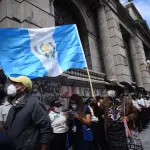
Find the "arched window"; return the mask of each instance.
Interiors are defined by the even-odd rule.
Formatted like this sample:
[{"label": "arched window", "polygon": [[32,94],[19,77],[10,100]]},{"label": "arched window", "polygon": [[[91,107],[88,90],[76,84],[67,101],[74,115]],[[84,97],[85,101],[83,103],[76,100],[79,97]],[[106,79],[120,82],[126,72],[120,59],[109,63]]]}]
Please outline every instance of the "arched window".
[{"label": "arched window", "polygon": [[91,61],[89,57],[89,48],[88,35],[86,25],[83,17],[80,13],[79,10],[75,4],[70,0],[64,0],[62,3],[62,0],[54,0],[54,8],[55,20],[55,24],[56,26],[60,25],[71,24],[76,24],[78,29],[82,45],[83,45],[83,47],[87,61],[89,68],[91,68]]}]

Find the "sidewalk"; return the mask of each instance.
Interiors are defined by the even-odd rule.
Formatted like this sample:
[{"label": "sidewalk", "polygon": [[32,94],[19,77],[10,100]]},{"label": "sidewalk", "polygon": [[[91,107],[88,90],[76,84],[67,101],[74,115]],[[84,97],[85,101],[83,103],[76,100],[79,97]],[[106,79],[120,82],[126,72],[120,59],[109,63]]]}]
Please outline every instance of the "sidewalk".
[{"label": "sidewalk", "polygon": [[150,124],[149,124],[147,129],[144,130],[146,131],[142,131],[139,135],[141,140],[143,144],[144,150],[150,150]]}]

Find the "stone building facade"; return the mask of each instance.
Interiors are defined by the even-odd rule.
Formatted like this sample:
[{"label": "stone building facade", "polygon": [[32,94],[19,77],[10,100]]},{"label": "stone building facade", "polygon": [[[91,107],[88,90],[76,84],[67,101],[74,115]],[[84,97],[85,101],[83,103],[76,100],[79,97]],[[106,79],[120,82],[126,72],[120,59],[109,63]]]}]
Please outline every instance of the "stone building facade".
[{"label": "stone building facade", "polygon": [[[95,95],[103,95],[105,92],[105,85],[108,84],[107,80],[115,80],[119,82],[125,81],[133,85],[143,87],[150,92],[150,74],[146,60],[150,60],[150,33],[147,24],[143,19],[133,4],[132,2],[128,3],[124,6],[117,0],[0,0],[0,28],[6,27],[17,28],[31,28],[52,27],[56,25],[73,24],[77,24],[81,40],[84,50],[91,76],[94,88]],[[88,79],[86,70],[71,69],[57,78],[44,78],[36,80],[34,84],[33,93],[38,93],[40,98],[48,105],[50,99],[61,96],[65,100],[73,93],[77,93],[86,98],[90,96],[89,80]]]}]

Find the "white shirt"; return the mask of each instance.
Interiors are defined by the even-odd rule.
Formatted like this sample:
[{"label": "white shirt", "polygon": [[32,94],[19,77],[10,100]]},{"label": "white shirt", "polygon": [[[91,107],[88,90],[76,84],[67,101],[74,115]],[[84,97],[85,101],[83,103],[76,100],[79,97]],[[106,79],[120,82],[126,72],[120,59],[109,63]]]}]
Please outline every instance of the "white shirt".
[{"label": "white shirt", "polygon": [[49,116],[51,121],[51,125],[53,129],[53,132],[56,133],[64,133],[68,131],[67,120],[65,114],[63,112],[57,113],[53,111],[50,111]]},{"label": "white shirt", "polygon": [[145,102],[143,98],[142,97],[139,101],[138,99],[138,104],[139,104],[146,107]]},{"label": "white shirt", "polygon": [[88,106],[91,112],[92,118],[92,122],[98,122],[98,118],[94,115],[94,112],[92,107]]},{"label": "white shirt", "polygon": [[147,103],[148,107],[150,107],[150,100],[148,100]]},{"label": "white shirt", "polygon": [[5,101],[0,107],[0,121],[6,122],[9,111],[12,106],[8,101]]},{"label": "white shirt", "polygon": [[138,109],[141,110],[140,106],[138,105],[138,101],[136,100],[132,100],[133,105]]},{"label": "white shirt", "polygon": [[150,106],[148,101],[146,100],[144,100],[145,102],[146,107],[148,108]]}]

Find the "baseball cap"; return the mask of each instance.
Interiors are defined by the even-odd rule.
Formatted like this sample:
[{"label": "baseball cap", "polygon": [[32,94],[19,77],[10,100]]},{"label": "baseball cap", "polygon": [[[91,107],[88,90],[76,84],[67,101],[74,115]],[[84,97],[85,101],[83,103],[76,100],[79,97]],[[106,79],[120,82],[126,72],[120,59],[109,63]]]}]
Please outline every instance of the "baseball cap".
[{"label": "baseball cap", "polygon": [[24,76],[20,76],[18,77],[14,78],[16,77],[8,77],[9,80],[13,82],[21,83],[29,90],[33,89],[32,88],[32,82],[28,77]]}]

